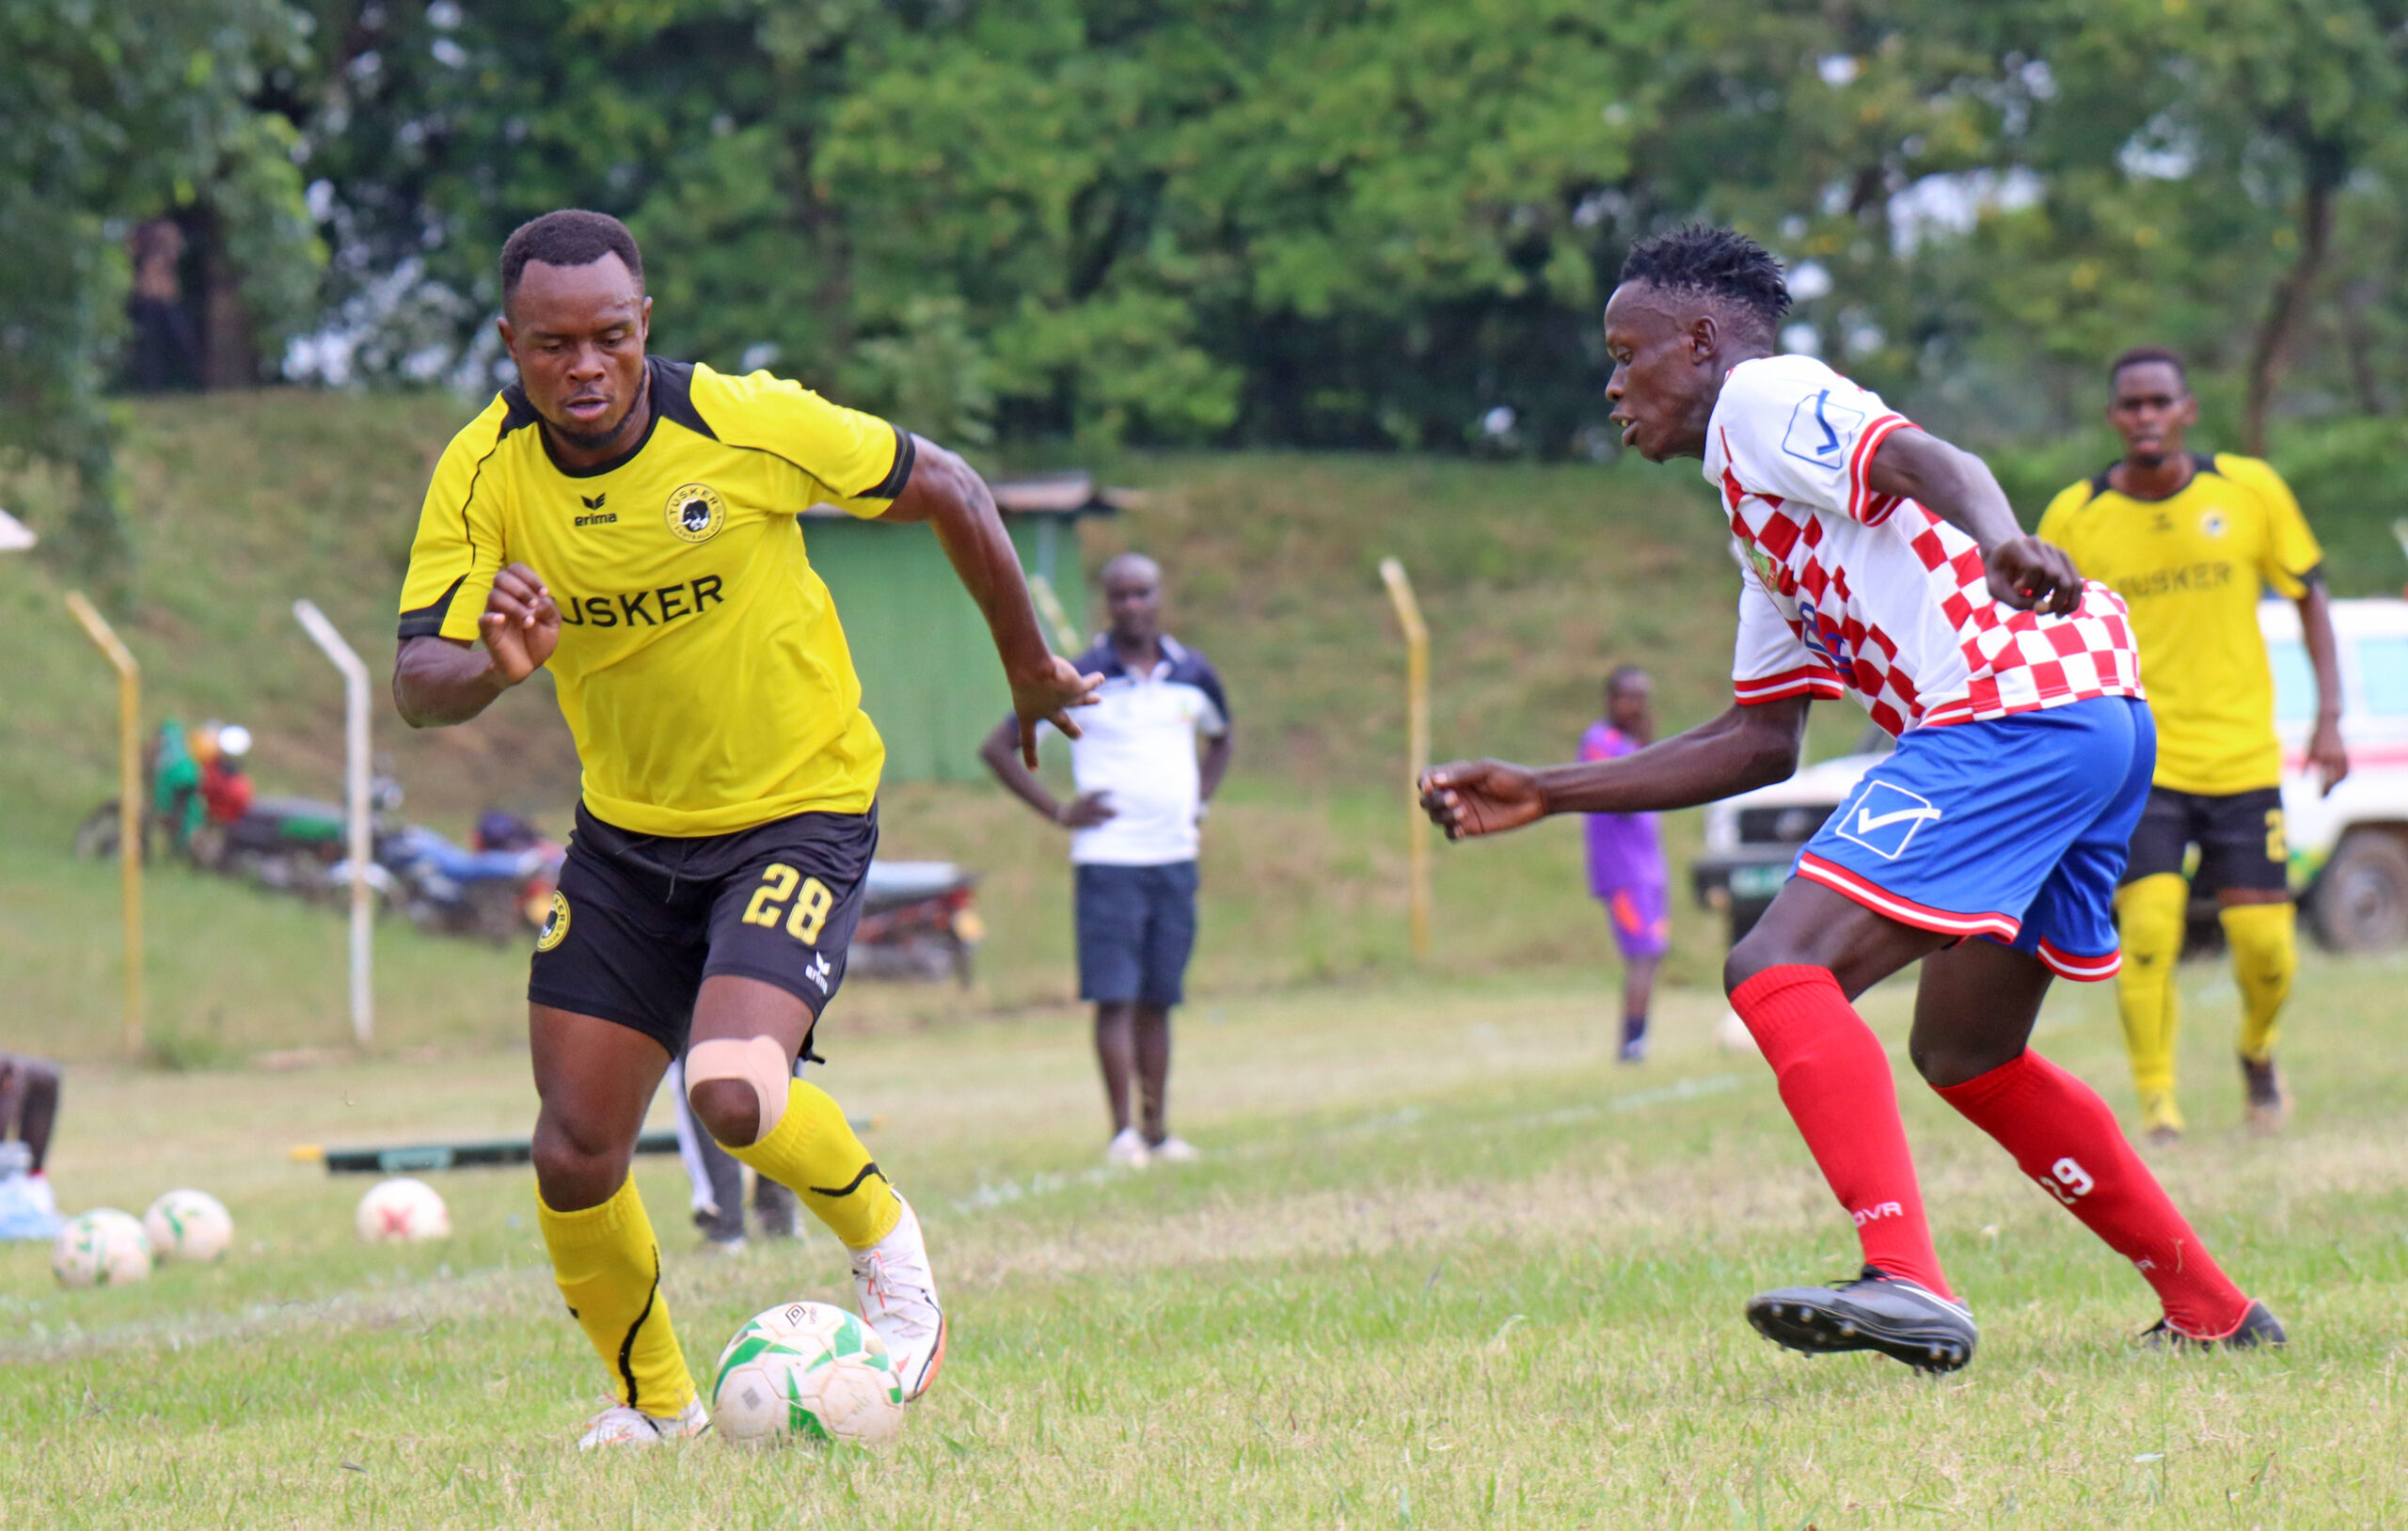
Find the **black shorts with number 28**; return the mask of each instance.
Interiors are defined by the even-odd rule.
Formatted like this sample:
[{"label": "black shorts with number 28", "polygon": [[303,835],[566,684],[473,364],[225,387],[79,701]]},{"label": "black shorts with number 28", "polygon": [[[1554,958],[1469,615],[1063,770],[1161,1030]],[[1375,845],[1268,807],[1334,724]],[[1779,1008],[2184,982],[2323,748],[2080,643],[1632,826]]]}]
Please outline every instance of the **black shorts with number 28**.
[{"label": "black shorts with number 28", "polygon": [[610,1020],[651,1035],[674,1058],[685,1052],[696,996],[705,977],[727,973],[758,979],[798,996],[816,1018],[842,984],[878,835],[877,808],[862,814],[807,813],[736,833],[690,838],[637,834],[599,821],[580,804],[551,910],[535,947],[529,988],[530,1002]]},{"label": "black shorts with number 28", "polygon": [[2234,890],[2287,891],[2289,855],[2279,790],[2272,787],[2226,795],[2193,794],[2161,786],[2152,788],[2131,840],[2123,881],[2129,883],[2148,876],[2182,872],[2187,845],[2196,844],[2201,852],[2195,881],[2202,891]]}]

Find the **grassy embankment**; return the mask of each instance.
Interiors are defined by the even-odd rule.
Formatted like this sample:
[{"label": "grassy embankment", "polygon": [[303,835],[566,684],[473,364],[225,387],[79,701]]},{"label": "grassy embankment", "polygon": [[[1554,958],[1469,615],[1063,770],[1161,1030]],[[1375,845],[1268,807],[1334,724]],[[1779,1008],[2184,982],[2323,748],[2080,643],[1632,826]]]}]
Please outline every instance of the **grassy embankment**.
[{"label": "grassy embankment", "polygon": [[[1142,509],[1090,529],[1090,554],[1142,545],[1169,566],[1176,629],[1212,653],[1227,677],[1240,730],[1238,766],[1208,836],[1206,931],[1196,982],[1205,994],[1400,971],[1402,960],[1402,654],[1375,565],[1395,553],[1414,571],[1435,635],[1437,750],[1562,758],[1590,716],[1605,665],[1630,656],[1658,670],[1665,724],[1677,728],[1722,706],[1733,576],[1703,490],[1686,468],[1496,466],[1454,462],[1244,454],[1133,459],[1108,465],[1112,480],[1152,490]],[[333,796],[340,775],[340,684],[288,614],[296,595],[316,600],[381,671],[390,647],[390,608],[428,466],[463,412],[450,400],[278,393],[139,405],[129,447],[141,561],[139,606],[126,635],[147,671],[148,714],[239,718],[254,728],[263,789]],[[0,650],[9,655],[7,721],[0,729],[0,960],[19,1002],[0,1022],[0,1041],[99,1057],[113,1046],[117,952],[114,874],[64,854],[74,821],[114,789],[108,675],[58,606],[58,580],[38,559],[0,564]],[[342,1036],[341,923],[332,915],[165,867],[151,880],[149,952],[153,1026],[170,1057],[200,1063]],[[900,787],[888,794],[888,853],[955,858],[981,870],[991,933],[976,994],[856,986],[831,1019],[840,1027],[1058,1002],[1072,993],[1060,839],[993,788]],[[1606,962],[1603,919],[1580,892],[1575,827],[1559,823],[1494,845],[1438,851],[1438,961],[1453,973]],[[413,734],[379,705],[375,734],[420,814],[454,829],[490,802],[563,828],[576,780],[566,735],[540,683],[469,727]],[[474,1046],[515,1034],[521,956],[388,927],[380,941],[380,1034],[392,1045]],[[1716,946],[1704,917],[1682,910],[1674,980],[1710,983]],[[55,522],[39,480],[0,486],[38,526]],[[1851,736],[1853,717],[1822,724],[1826,748]],[[1692,816],[1676,815],[1674,844],[1694,840]]]}]

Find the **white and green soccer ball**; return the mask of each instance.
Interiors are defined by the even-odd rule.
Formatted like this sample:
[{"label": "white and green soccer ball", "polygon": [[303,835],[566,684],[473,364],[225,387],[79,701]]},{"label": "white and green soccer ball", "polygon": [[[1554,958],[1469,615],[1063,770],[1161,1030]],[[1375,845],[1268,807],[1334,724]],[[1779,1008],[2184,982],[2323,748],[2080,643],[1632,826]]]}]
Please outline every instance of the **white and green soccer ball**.
[{"label": "white and green soccer ball", "polygon": [[232,1222],[227,1208],[215,1197],[196,1190],[182,1189],[166,1192],[152,1203],[143,1220],[154,1258],[196,1262],[214,1261],[224,1255],[232,1238]]},{"label": "white and green soccer ball", "polygon": [[146,1279],[151,1271],[150,1243],[142,1223],[124,1211],[103,1208],[86,1212],[67,1221],[54,1241],[52,1268],[60,1284],[71,1287],[120,1285]]},{"label": "white and green soccer ball", "polygon": [[880,1337],[854,1314],[826,1303],[799,1302],[760,1313],[739,1329],[720,1358],[709,1407],[715,1432],[736,1443],[761,1445],[795,1439],[816,1444],[842,1442],[876,1447],[898,1437],[905,1420],[903,1389]]}]

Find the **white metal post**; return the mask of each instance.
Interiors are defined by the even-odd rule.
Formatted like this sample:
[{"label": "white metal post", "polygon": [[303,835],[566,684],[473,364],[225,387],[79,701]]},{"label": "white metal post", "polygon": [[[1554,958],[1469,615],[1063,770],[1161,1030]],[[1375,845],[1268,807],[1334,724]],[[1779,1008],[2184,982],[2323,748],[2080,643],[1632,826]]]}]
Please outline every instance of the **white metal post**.
[{"label": "white metal post", "polygon": [[313,641],[343,675],[345,689],[348,856],[351,869],[350,1007],[356,1042],[365,1048],[372,1037],[372,891],[370,880],[372,853],[371,809],[370,679],[368,668],[327,618],[310,601],[296,600],[293,613]]}]

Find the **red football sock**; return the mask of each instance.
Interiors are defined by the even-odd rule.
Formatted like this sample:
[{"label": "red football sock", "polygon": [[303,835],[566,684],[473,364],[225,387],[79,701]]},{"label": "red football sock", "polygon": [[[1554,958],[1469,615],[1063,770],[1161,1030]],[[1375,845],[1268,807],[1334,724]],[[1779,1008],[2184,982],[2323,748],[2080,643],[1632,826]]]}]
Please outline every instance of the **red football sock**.
[{"label": "red football sock", "polygon": [[2170,1325],[2195,1337],[2221,1337],[2236,1328],[2247,1312],[2248,1300],[2225,1275],[2122,1133],[2112,1113],[2093,1089],[2028,1050],[2014,1061],[1958,1085],[1936,1088],[1942,1097],[2007,1149],[2020,1167],[2115,1251],[2131,1260],[2157,1292]]},{"label": "red football sock", "polygon": [[1829,969],[1790,964],[1765,970],[1739,986],[1731,1002],[1776,1072],[1781,1097],[1831,1189],[1857,1224],[1865,1262],[1952,1298],[1932,1242],[1899,1113],[1888,1055],[1846,998]]}]

